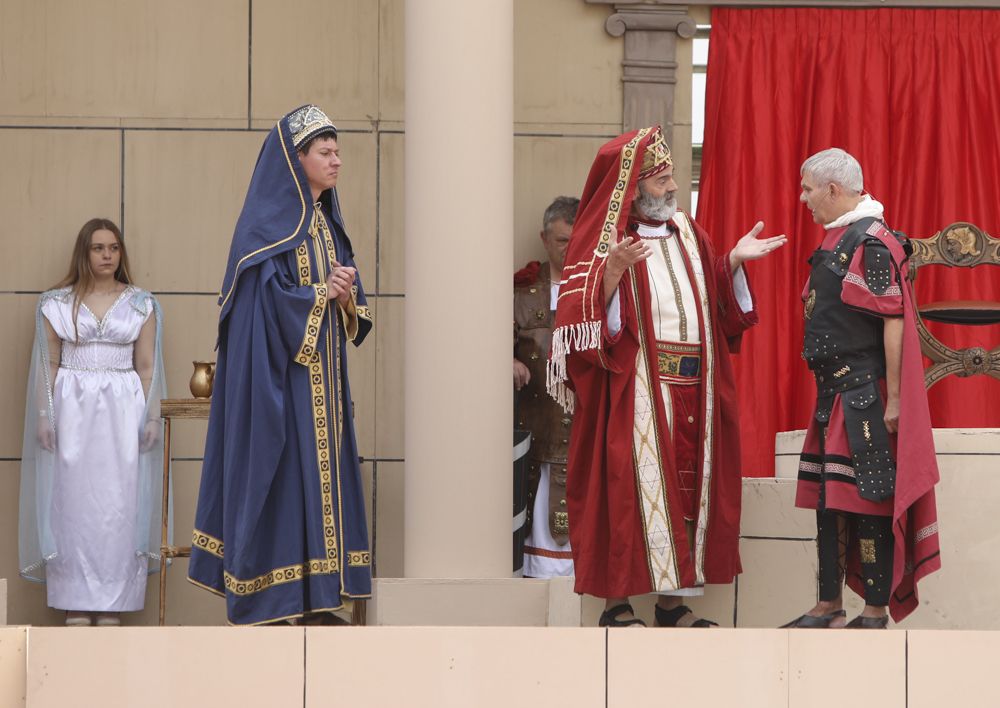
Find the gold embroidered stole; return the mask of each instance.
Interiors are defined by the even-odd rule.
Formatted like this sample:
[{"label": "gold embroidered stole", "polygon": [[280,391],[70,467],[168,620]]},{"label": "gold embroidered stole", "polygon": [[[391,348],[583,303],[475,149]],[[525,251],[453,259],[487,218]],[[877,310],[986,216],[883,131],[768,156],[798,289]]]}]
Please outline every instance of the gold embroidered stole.
[{"label": "gold embroidered stole", "polygon": [[[649,349],[649,343],[654,341],[653,332],[646,332],[643,320],[639,317],[639,349],[636,362],[633,439],[633,458],[651,581],[654,591],[668,591],[682,588],[677,553],[688,553],[676,544],[687,536],[672,528],[670,502],[667,495],[663,465],[664,448],[672,442],[661,439],[660,430],[669,435],[669,423],[660,427],[656,421],[655,395],[661,395],[666,413],[671,405],[668,386],[661,387],[656,372],[656,352]],[[673,218],[679,229],[679,244],[692,267],[693,285],[705,325],[700,338],[704,346],[704,363],[702,369],[703,394],[707,399],[702,435],[703,461],[698,518],[695,525],[694,560],[696,584],[704,584],[704,557],[709,508],[709,489],[711,483],[714,399],[714,367],[713,342],[705,276],[697,241],[690,223],[681,212]],[[636,285],[633,280],[633,296],[638,307],[640,302]]]}]

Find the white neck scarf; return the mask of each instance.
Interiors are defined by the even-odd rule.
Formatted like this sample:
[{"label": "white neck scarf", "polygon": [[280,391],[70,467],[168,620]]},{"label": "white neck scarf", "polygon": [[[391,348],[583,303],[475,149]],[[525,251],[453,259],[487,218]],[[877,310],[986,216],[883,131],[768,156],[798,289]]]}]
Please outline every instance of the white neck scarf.
[{"label": "white neck scarf", "polygon": [[882,204],[870,196],[866,194],[854,209],[842,215],[833,221],[823,226],[827,230],[850,225],[863,218],[870,217],[881,219],[883,215],[884,209]]}]

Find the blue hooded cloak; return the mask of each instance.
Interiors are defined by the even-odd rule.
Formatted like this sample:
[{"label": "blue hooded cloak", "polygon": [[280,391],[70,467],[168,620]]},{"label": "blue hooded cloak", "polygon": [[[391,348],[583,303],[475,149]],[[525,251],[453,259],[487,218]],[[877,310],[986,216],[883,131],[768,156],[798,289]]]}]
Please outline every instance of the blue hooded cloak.
[{"label": "blue hooded cloak", "polygon": [[221,308],[216,372],[188,575],[191,582],[226,598],[229,623],[240,625],[261,624],[344,607],[345,599],[371,597],[371,561],[346,359],[346,343],[360,344],[373,326],[360,276],[356,277],[348,308],[328,297],[326,277],[334,261],[354,268],[354,255],[345,230],[335,189],[325,191],[315,205],[295,148],[325,131],[336,137],[336,129],[316,106],[304,106],[283,117],[268,135],[261,150],[233,238],[219,302]]}]

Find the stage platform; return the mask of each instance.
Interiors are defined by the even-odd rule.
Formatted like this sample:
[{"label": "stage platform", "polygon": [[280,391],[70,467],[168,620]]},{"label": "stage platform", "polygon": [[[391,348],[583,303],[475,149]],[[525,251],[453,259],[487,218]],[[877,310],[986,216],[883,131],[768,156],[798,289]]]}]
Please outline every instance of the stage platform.
[{"label": "stage platform", "polygon": [[[1000,430],[935,430],[942,480],[937,490],[944,568],[921,583],[921,606],[912,616],[885,632],[769,630],[805,610],[815,600],[815,526],[812,512],[794,509],[795,472],[802,431],[778,435],[775,478],[744,480],[741,550],[744,572],[733,585],[708,587],[705,596],[689,601],[698,613],[724,625],[718,630],[603,630],[595,627],[601,601],[576,596],[568,579],[377,579],[367,627],[237,628],[218,626],[123,627],[119,628],[0,627],[0,708],[146,708],[231,705],[304,708],[335,705],[411,707],[631,706],[644,705],[786,708],[837,706],[998,708],[1000,685],[993,672],[1000,649],[1000,617],[996,607],[1000,578]],[[224,603],[186,584],[181,566],[170,573],[174,599],[168,619],[172,625],[222,624]],[[150,624],[156,597],[149,597],[145,613],[124,616],[125,623]],[[636,599],[637,614],[652,622],[651,598]],[[860,611],[861,601],[847,592],[849,617]],[[9,619],[17,623],[22,610],[8,598]],[[25,592],[25,583],[14,579],[5,589]],[[4,585],[0,581],[0,614],[4,608]],[[40,618],[59,618],[50,610]]]},{"label": "stage platform", "polygon": [[356,706],[367,708],[455,708],[688,706],[738,708],[938,708],[946,705],[967,708],[994,708],[1000,704],[1000,687],[995,676],[996,657],[1000,655],[1000,632],[915,630],[875,632],[804,630],[647,630],[580,628],[471,627],[171,628],[0,628],[0,704],[6,708],[174,708],[202,706],[293,708]]}]

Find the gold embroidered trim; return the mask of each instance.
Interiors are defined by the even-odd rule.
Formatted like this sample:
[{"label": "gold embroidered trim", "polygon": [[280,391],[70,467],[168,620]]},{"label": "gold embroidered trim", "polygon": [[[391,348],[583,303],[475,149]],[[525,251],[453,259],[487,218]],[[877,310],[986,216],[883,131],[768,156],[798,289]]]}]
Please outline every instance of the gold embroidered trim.
[{"label": "gold embroidered trim", "polygon": [[348,566],[353,567],[358,567],[369,566],[371,562],[371,553],[368,551],[352,551],[348,553]]},{"label": "gold embroidered trim", "polygon": [[[635,156],[637,145],[650,132],[651,128],[643,128],[627,143],[622,147],[620,160],[619,175],[612,192],[599,240],[594,252],[595,257],[604,258],[608,255],[612,240],[617,238],[617,225],[626,193],[631,173],[635,162]],[[596,319],[596,314],[593,307],[593,298],[584,297],[584,319],[591,320]],[[587,313],[586,308],[589,303],[592,312]],[[595,277],[593,288],[597,288],[597,281]],[[584,288],[589,284],[585,281]],[[587,281],[590,280],[588,271]]]},{"label": "gold embroidered trim", "polygon": [[205,551],[220,558],[223,558],[224,549],[224,545],[223,541],[198,530],[194,529],[192,536],[192,547]]},{"label": "gold embroidered trim", "polygon": [[308,365],[316,351],[317,341],[321,328],[323,314],[327,304],[328,290],[326,283],[313,284],[314,292],[314,304],[307,318],[306,326],[303,341],[298,352],[294,358],[294,362],[304,365]]},{"label": "gold embroidered trim", "polygon": [[339,572],[339,567],[336,560],[316,559],[303,563],[277,568],[255,578],[243,580],[237,578],[228,572],[224,572],[224,583],[228,592],[238,595],[247,595],[260,592],[274,586],[299,581],[310,575],[327,575]]},{"label": "gold embroidered trim", "polygon": [[363,305],[356,305],[355,308],[358,317],[365,319],[373,323],[374,319],[369,308]]},{"label": "gold embroidered trim", "polygon": [[319,236],[323,239],[327,250],[327,268],[332,269],[336,259],[336,253],[335,246],[330,229],[324,215],[321,210],[317,209],[316,213],[317,215],[316,224]]},{"label": "gold embroidered trim", "polygon": [[[313,350],[308,360],[310,389],[312,396],[314,436],[321,494],[320,498],[323,521],[324,548],[326,559],[335,572],[339,571],[340,564],[338,534],[333,514],[332,473],[330,458],[328,399],[327,383],[324,379],[324,363],[320,352],[315,349],[315,340]],[[309,231],[312,236],[313,253],[317,271],[316,276],[324,282],[313,287],[323,287],[324,306],[328,297],[328,291],[325,282],[332,256],[332,242],[324,236],[325,218],[317,207]],[[317,337],[323,316],[331,317],[331,308],[314,309],[310,316],[317,315],[316,326]],[[332,323],[326,333],[327,348],[326,357],[328,364],[330,357],[330,338]],[[327,255],[322,253],[321,241],[328,248]],[[331,387],[334,381],[330,378]]]},{"label": "gold embroidered trim", "polygon": [[318,467],[319,468],[325,549],[327,559],[338,565],[338,544],[333,515],[332,480],[330,457],[327,408],[327,396],[321,357],[316,352],[309,364],[313,403],[314,432]]},{"label": "gold embroidered trim", "polygon": [[[641,516],[646,553],[647,566],[653,591],[677,590],[680,586],[680,574],[676,555],[677,544],[671,522],[670,501],[667,496],[662,465],[663,459],[661,453],[664,447],[657,421],[653,385],[655,369],[646,345],[646,334],[642,317],[638,317],[639,330],[634,393],[635,397],[632,446],[635,480],[642,512]],[[633,278],[631,284],[634,300],[639,301],[637,284]],[[670,401],[664,401],[664,411],[670,411]],[[669,419],[666,426],[669,431]]]},{"label": "gold embroidered trim", "polygon": [[304,240],[296,249],[296,253],[298,268],[300,285],[304,286],[309,285],[312,281],[311,270],[306,240]]},{"label": "gold embroidered trim", "polygon": [[688,341],[688,321],[687,314],[684,308],[683,297],[680,284],[669,253],[667,239],[661,239],[660,245],[671,281],[679,317],[679,330],[680,340],[684,342]]},{"label": "gold embroidered trim", "polygon": [[666,351],[672,353],[682,353],[701,354],[702,348],[700,344],[695,344],[674,342],[666,340],[656,340],[656,347],[658,351]]}]

